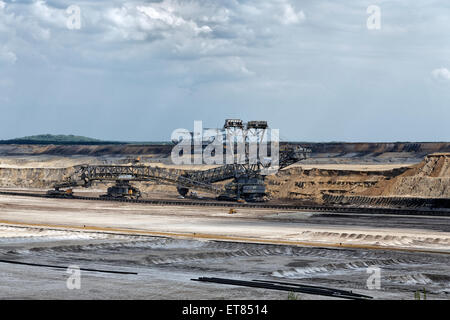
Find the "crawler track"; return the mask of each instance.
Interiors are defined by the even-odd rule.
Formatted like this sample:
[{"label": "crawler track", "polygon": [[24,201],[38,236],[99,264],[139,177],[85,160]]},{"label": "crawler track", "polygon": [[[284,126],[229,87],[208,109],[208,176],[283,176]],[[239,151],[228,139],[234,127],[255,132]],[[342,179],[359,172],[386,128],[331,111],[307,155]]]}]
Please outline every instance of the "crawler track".
[{"label": "crawler track", "polygon": [[163,199],[122,199],[102,197],[87,197],[74,195],[69,197],[65,196],[52,195],[33,193],[6,191],[0,191],[0,195],[21,196],[45,198],[72,199],[91,201],[109,201],[133,203],[139,203],[155,205],[170,206],[187,206],[208,207],[247,208],[266,209],[289,210],[321,212],[342,213],[365,214],[407,215],[414,216],[450,216],[450,210],[442,209],[405,208],[360,207],[333,206],[317,205],[296,205],[282,204],[260,203],[242,203],[222,201],[181,199],[177,200]]}]

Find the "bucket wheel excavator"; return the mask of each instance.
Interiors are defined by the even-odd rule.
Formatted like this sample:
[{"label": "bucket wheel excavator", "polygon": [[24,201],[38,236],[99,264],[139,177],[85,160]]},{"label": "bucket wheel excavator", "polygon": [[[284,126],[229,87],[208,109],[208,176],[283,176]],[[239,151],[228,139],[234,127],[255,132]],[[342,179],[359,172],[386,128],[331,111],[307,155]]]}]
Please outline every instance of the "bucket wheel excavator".
[{"label": "bucket wheel excavator", "polygon": [[[252,202],[267,201],[265,181],[266,176],[275,170],[279,170],[297,162],[306,159],[311,150],[295,145],[286,144],[280,147],[277,166],[271,167],[271,163],[263,163],[259,156],[250,160],[250,136],[253,137],[253,142],[260,146],[264,139],[265,133],[268,126],[266,121],[250,121],[246,123],[239,119],[226,119],[223,129],[226,134],[225,140],[238,136],[244,141],[243,145],[244,153],[244,159],[243,164],[238,163],[237,158],[233,159],[235,163],[228,164],[207,170],[195,171],[186,172],[183,176],[189,179],[209,184],[230,180],[232,181],[227,183],[218,197],[219,200],[243,201]],[[190,190],[183,186],[178,186],[177,190],[181,196],[186,196]],[[230,147],[226,141],[224,147]],[[232,149],[237,149],[233,144]]]},{"label": "bucket wheel excavator", "polygon": [[[212,169],[187,171],[142,165],[137,162],[130,165],[83,165],[75,167],[75,174],[64,182],[54,184],[54,189],[47,191],[47,195],[69,197],[73,195],[73,188],[80,187],[89,188],[94,181],[116,183],[107,189],[107,193],[100,197],[131,199],[140,199],[141,191],[129,182],[135,182],[150,181],[163,184],[170,184],[176,186],[179,194],[183,197],[188,196],[190,190],[205,192],[213,195],[220,200],[237,201],[258,202],[267,200],[265,181],[265,177],[269,174],[268,165],[263,163],[259,160],[255,161],[248,161],[248,145],[246,145],[245,154],[246,160],[243,164],[239,163],[226,164]],[[299,161],[306,159],[311,150],[295,145],[288,144],[280,146],[278,164],[276,169],[280,170]],[[252,121],[247,123],[246,130],[264,130],[268,127],[266,121]],[[229,119],[225,123],[224,129],[242,129],[244,125],[241,120]],[[223,187],[215,183],[231,180]]]},{"label": "bucket wheel excavator", "polygon": [[187,188],[215,194],[219,194],[221,189],[216,186],[208,184],[190,179],[186,177],[182,176],[183,171],[150,166],[138,165],[83,165],[75,167],[75,173],[65,181],[55,184],[54,189],[47,192],[48,195],[57,196],[66,196],[68,197],[73,195],[72,188],[81,187],[88,188],[96,181],[110,183],[116,183],[107,189],[107,193],[101,197],[109,198],[138,199],[141,197],[141,191],[137,188],[133,186],[130,182],[141,182],[150,181],[167,184],[180,185]]},{"label": "bucket wheel excavator", "polygon": [[[255,164],[229,164],[206,170],[192,171],[184,173],[183,176],[189,179],[207,184],[212,184],[232,179],[224,187],[222,191],[218,196],[218,200],[227,200],[236,201],[243,200],[247,202],[261,202],[267,200],[266,192],[265,177],[270,173],[264,171],[267,167],[260,163]],[[280,152],[279,164],[277,168],[279,170],[284,168],[299,161],[306,159],[310,150],[297,146],[286,146]],[[176,188],[181,196],[188,196],[189,188],[180,185]]]}]

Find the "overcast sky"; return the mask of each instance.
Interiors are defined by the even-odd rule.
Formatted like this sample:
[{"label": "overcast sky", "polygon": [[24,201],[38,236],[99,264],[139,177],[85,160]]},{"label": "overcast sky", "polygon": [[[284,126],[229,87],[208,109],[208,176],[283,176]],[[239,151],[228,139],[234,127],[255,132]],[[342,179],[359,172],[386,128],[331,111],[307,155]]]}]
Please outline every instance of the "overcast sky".
[{"label": "overcast sky", "polygon": [[[302,141],[450,141],[450,2],[439,0],[356,1],[352,0],[271,0],[107,1],[36,1],[2,0],[0,7],[0,139],[43,133],[83,135],[107,140],[169,140],[172,131],[177,128],[193,129],[193,120],[203,120],[205,127],[222,127],[225,118],[240,118],[244,120],[267,120],[272,128],[279,128],[281,138]],[[368,29],[367,22],[370,15],[366,10],[371,4],[380,7],[380,29]],[[77,30],[76,20],[70,17],[77,13],[65,11],[71,4],[80,7],[81,25]]]}]

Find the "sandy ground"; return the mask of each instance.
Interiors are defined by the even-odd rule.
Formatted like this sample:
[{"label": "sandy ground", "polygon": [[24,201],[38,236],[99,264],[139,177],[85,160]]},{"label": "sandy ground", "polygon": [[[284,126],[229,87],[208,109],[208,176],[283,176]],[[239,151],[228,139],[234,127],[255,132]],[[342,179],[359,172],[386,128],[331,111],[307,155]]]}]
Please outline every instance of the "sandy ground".
[{"label": "sandy ground", "polygon": [[441,224],[450,225],[450,218],[422,218],[418,223],[416,218],[411,218],[417,227],[412,229],[409,223],[406,227],[401,224],[410,222],[408,218],[396,218],[397,225],[386,225],[384,218],[380,218],[384,226],[381,230],[376,221],[366,220],[364,224],[357,223],[362,217],[355,217],[355,225],[339,225],[339,221],[332,215],[324,215],[308,212],[282,212],[264,209],[237,209],[237,213],[230,215],[227,208],[215,208],[159,206],[97,201],[49,199],[41,198],[7,196],[1,195],[0,200],[0,222],[9,223],[25,223],[46,226],[61,226],[122,232],[132,232],[136,234],[153,235],[184,236],[197,238],[287,244],[342,246],[370,246],[384,248],[418,249],[450,252],[450,230],[431,230],[423,226],[429,219],[431,225]]},{"label": "sandy ground", "polygon": [[[428,299],[448,299],[450,291],[450,218],[338,214],[269,210],[237,209],[237,213],[230,215],[227,208],[195,207],[168,207],[113,202],[49,199],[0,195],[0,299],[287,299],[288,293],[268,290],[194,282],[191,278],[206,277],[217,277],[250,280],[255,279],[287,281],[345,289],[382,299],[414,299],[414,292],[426,290]],[[403,153],[388,153],[375,158],[355,158],[350,154],[344,157],[330,158],[330,153],[294,166],[304,170],[319,169],[312,177],[287,180],[281,189],[292,188],[305,198],[304,182],[313,181],[316,190],[351,190],[364,184],[376,182],[378,178],[370,176],[370,172],[393,170],[420,162],[421,158],[408,157]],[[126,164],[133,156],[56,156],[44,155],[0,156],[3,185],[11,188],[39,186],[44,193],[53,180],[59,181],[66,172],[64,168],[82,164]],[[133,274],[90,271],[81,271],[81,289],[68,290],[66,267],[75,265],[84,268],[129,272]],[[381,288],[370,291],[367,286],[368,272],[370,267],[379,267],[381,271]],[[198,170],[199,166],[176,166],[168,164],[167,160],[152,156],[145,164],[177,169]],[[176,197],[172,186],[150,186],[153,197]],[[332,176],[320,170],[350,171],[349,176]],[[88,190],[75,190],[84,194],[104,192],[98,185]],[[321,296],[298,294],[300,299],[329,299]],[[421,179],[419,185],[430,189]],[[215,166],[200,166],[205,170]],[[325,177],[314,176],[324,173]]]},{"label": "sandy ground", "polygon": [[[238,209],[238,213],[231,215],[223,208],[169,207],[96,201],[68,200],[7,196],[1,195],[0,203],[0,298],[7,299],[232,299],[287,299],[287,292],[229,286],[195,282],[190,279],[205,276],[250,280],[266,279],[326,286],[350,290],[380,299],[414,299],[414,291],[426,289],[428,299],[447,299],[450,292],[450,219],[439,217],[396,217],[341,214],[337,215],[306,212],[281,212],[273,210]],[[134,272],[138,274],[116,274],[87,271],[81,271],[81,289],[69,290],[66,285],[69,275],[64,268],[71,265],[101,270]],[[381,288],[376,290],[368,290],[367,285],[368,267],[379,267],[381,271]],[[50,265],[63,268],[10,264],[11,261]],[[300,299],[325,299],[319,296],[299,294]]]},{"label": "sandy ground", "polygon": [[[416,253],[357,249],[330,249],[293,246],[182,239],[76,231],[0,225],[0,299],[231,299],[287,299],[287,292],[195,282],[190,280],[205,276],[247,280],[256,279],[282,281],[339,288],[371,296],[376,299],[414,299],[414,292],[426,290],[427,299],[448,299],[450,293],[448,257],[438,254]],[[379,289],[369,290],[367,286],[368,268],[379,267],[381,280]],[[71,289],[67,285],[70,275],[67,271],[68,266],[80,267],[80,289]],[[331,299],[327,297],[298,293],[299,299]],[[16,265],[8,262],[22,262],[41,265]],[[133,274],[110,274],[111,271],[129,272]],[[89,268],[108,272],[85,271]]]}]

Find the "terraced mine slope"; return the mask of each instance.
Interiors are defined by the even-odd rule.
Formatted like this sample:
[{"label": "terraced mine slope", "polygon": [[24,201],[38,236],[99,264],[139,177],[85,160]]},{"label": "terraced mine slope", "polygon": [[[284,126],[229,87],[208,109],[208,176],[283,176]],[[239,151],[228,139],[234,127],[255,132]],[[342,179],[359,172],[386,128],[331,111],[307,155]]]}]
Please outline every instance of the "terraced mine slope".
[{"label": "terraced mine slope", "polygon": [[[0,298],[7,299],[191,299],[287,299],[287,292],[194,282],[190,279],[201,277],[214,277],[247,280],[285,281],[330,287],[368,295],[378,299],[413,299],[418,290],[426,291],[427,299],[448,299],[450,278],[449,273],[450,217],[427,214],[413,216],[342,212],[330,213],[296,210],[260,209],[240,207],[231,215],[228,207],[176,206],[107,201],[51,198],[0,194]],[[308,161],[296,164],[267,179],[268,189],[275,203],[310,201],[322,203],[327,201],[356,206],[359,211],[364,205],[410,205],[413,199],[419,199],[418,206],[431,205],[437,200],[447,201],[449,196],[449,154],[444,152],[449,144],[406,144],[356,145],[348,146],[339,154],[337,144],[330,149],[320,146]],[[0,146],[0,187],[34,189],[31,193],[44,192],[55,183],[70,175],[78,164],[124,164],[139,155],[142,164],[175,167],[169,163],[166,152],[127,146]],[[141,183],[137,185],[148,198],[177,198],[175,186]],[[82,268],[81,290],[67,290],[67,267],[74,265]],[[367,287],[368,267],[379,267],[381,272],[381,288],[373,291]],[[106,184],[95,184],[86,194],[98,195],[105,192]],[[300,293],[300,299],[325,298]],[[424,150],[431,150],[436,153],[425,157]],[[200,168],[183,166],[185,170]]]},{"label": "terraced mine slope", "polygon": [[[450,199],[450,153],[436,153],[427,156],[419,164],[384,170],[343,170],[314,168],[304,169],[304,166],[289,168],[267,179],[269,192],[271,192],[273,198],[286,199],[308,199],[314,202],[369,204],[377,205],[387,203],[384,198],[401,198]],[[396,200],[396,205],[408,205],[408,199],[404,201]]]},{"label": "terraced mine slope", "polygon": [[303,166],[293,167],[281,171],[276,175],[267,177],[267,189],[273,199],[292,199],[307,200],[322,203],[322,198],[324,194],[339,195],[347,195],[360,193],[374,186],[381,181],[385,181],[403,173],[409,168],[405,166],[393,169],[382,170],[378,168],[374,170],[362,170],[356,166],[349,167],[349,169],[332,169],[332,166],[326,169],[318,168],[309,168],[305,170]]},{"label": "terraced mine slope", "polygon": [[450,153],[436,153],[427,156],[420,164],[414,166],[392,179],[381,181],[361,194],[373,196],[408,196],[427,197],[450,198]]},{"label": "terraced mine slope", "polygon": [[[420,158],[424,151],[450,149],[449,143],[403,143],[355,144],[330,143],[328,144],[309,144],[314,151],[311,158],[280,171],[277,175],[267,177],[267,191],[272,199],[286,199],[317,203],[365,204],[382,205],[391,203],[399,206],[408,205],[408,200],[402,198],[450,199],[450,185],[449,152],[439,152]],[[169,154],[171,146],[163,145],[149,145],[145,146],[131,145],[92,146],[48,145],[0,145],[0,188],[34,188],[49,189],[55,183],[63,180],[74,172],[73,166],[81,164],[125,164],[139,156],[143,164],[171,167]],[[177,197],[176,187],[172,186],[147,183],[140,183],[136,185],[146,194],[154,192],[163,192],[172,197]],[[182,166],[177,169],[197,170],[206,169],[212,166]],[[94,189],[106,190],[107,184],[94,184]],[[403,197],[392,202],[392,197]],[[426,202],[417,206],[429,206]]]}]

